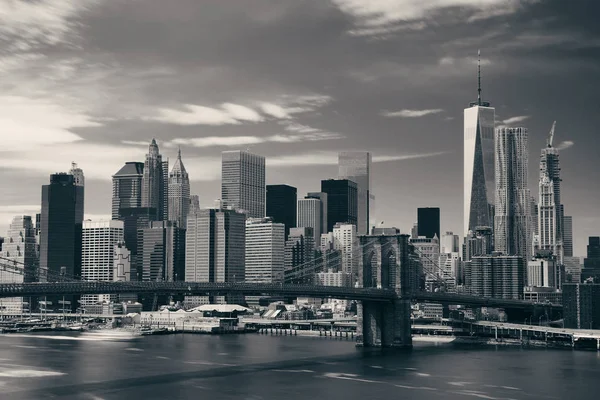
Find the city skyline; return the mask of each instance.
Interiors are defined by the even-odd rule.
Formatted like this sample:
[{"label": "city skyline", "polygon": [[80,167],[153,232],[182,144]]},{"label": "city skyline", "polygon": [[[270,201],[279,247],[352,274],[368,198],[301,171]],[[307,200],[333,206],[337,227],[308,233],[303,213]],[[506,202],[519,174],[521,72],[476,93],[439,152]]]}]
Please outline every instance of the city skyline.
[{"label": "city skyline", "polygon": [[[67,171],[69,161],[77,161],[86,174],[86,218],[110,217],[110,176],[128,161],[143,162],[149,141],[155,135],[165,158],[175,159],[177,141],[183,147],[194,193],[199,193],[202,206],[209,206],[219,195],[220,151],[246,148],[267,158],[267,184],[288,184],[298,188],[299,198],[309,191],[319,191],[319,180],[336,177],[337,151],[362,150],[373,153],[373,174],[378,212],[387,225],[397,226],[408,233],[417,207],[441,206],[442,231],[462,232],[462,183],[461,108],[476,95],[476,49],[482,48],[483,96],[497,107],[497,124],[524,125],[530,133],[530,157],[538,158],[552,120],[558,120],[556,142],[561,149],[562,202],[573,219],[575,255],[584,256],[587,237],[597,235],[598,213],[594,206],[600,188],[592,183],[599,160],[593,156],[593,132],[598,123],[592,107],[594,94],[589,81],[599,76],[588,64],[598,32],[587,15],[553,2],[542,4],[523,3],[521,7],[492,15],[492,6],[464,6],[463,14],[475,18],[463,28],[450,16],[438,18],[440,26],[448,32],[442,44],[420,31],[403,34],[381,27],[379,34],[370,33],[343,0],[325,4],[280,5],[276,10],[256,5],[245,24],[220,23],[226,30],[209,21],[216,8],[195,15],[185,3],[159,22],[174,34],[163,43],[138,43],[142,37],[125,33],[118,45],[106,35],[119,35],[122,18],[130,10],[104,4],[74,9],[57,20],[67,28],[54,31],[52,43],[42,41],[30,48],[13,46],[0,62],[4,93],[0,118],[14,134],[3,146],[2,168],[6,175],[0,187],[5,195],[0,203],[0,234],[4,235],[14,215],[34,215],[40,208],[39,188],[53,172]],[[203,41],[191,52],[171,53],[169,48],[182,28],[171,18],[190,12],[199,36],[208,29],[219,44]],[[278,40],[252,44],[255,57],[223,59],[218,56],[249,45],[236,29],[249,28],[259,36],[281,32]],[[302,38],[318,35],[328,38],[328,55],[319,52],[324,48],[292,39],[294,32]],[[414,24],[424,23],[436,9],[420,10],[405,17]],[[529,165],[530,190],[535,198],[539,171]],[[293,21],[298,14],[307,17],[319,15],[309,28]],[[158,2],[142,17],[154,20],[163,12]],[[290,50],[302,55],[309,66],[298,70]],[[408,52],[421,40],[432,47],[423,54]],[[141,58],[128,58],[122,51],[139,44]],[[37,67],[48,68],[43,81],[28,75]],[[130,116],[151,114],[159,108],[161,121]],[[377,6],[392,22],[402,25],[388,8]],[[28,88],[39,89],[42,94],[35,99],[28,97]],[[401,60],[386,48],[403,48]],[[475,40],[473,33],[486,26],[486,33]],[[222,20],[238,20],[227,9]],[[339,41],[339,48],[350,55],[341,56],[332,41]],[[193,104],[198,107],[185,112],[182,104]],[[236,79],[231,79],[231,72],[245,71]],[[65,93],[64,98],[48,94],[54,91]],[[341,60],[346,67],[333,74]],[[510,31],[502,26],[509,19],[512,23]],[[39,117],[34,126],[30,120],[32,113]],[[202,61],[191,55],[202,50]],[[168,61],[160,56],[161,51],[172,56]],[[96,88],[103,95],[88,97]],[[22,41],[36,39],[34,31]],[[153,95],[164,88],[168,96]],[[112,21],[100,29],[98,21]],[[531,14],[540,22],[530,25]],[[128,95],[116,88],[122,83]],[[515,44],[514,38],[523,39],[524,44]],[[94,54],[94,44],[103,50]],[[67,45],[79,41],[82,47]],[[275,54],[281,63],[272,63]]]}]

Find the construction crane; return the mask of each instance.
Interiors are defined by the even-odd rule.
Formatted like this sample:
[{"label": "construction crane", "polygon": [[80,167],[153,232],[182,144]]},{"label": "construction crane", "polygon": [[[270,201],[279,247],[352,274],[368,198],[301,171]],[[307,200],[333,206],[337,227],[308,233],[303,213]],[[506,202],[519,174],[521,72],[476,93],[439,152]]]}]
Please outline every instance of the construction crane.
[{"label": "construction crane", "polygon": [[548,139],[547,142],[547,147],[550,148],[553,146],[553,139],[555,131],[556,121],[554,121],[550,132],[549,133]]}]

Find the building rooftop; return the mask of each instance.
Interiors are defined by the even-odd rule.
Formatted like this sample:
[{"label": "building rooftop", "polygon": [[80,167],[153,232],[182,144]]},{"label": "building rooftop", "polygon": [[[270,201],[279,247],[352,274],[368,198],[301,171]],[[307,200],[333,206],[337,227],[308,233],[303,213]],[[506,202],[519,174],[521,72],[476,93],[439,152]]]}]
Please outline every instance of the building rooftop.
[{"label": "building rooftop", "polygon": [[124,166],[115,174],[114,173],[113,177],[120,176],[125,176],[140,175],[140,177],[143,173],[144,163],[140,162],[126,162]]}]

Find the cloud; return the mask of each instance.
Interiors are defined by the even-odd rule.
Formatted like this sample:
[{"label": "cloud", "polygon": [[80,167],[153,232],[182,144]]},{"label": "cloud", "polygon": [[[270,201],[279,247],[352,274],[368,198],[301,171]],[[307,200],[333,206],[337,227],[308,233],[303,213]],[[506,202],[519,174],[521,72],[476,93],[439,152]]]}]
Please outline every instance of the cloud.
[{"label": "cloud", "polygon": [[505,125],[508,125],[520,122],[522,122],[530,118],[531,117],[527,115],[523,115],[521,116],[517,116],[506,119],[501,122]]},{"label": "cloud", "polygon": [[80,136],[72,132],[72,128],[98,127],[103,126],[91,117],[74,108],[70,109],[45,99],[34,99],[18,96],[0,96],[0,137],[2,137],[2,146],[0,146],[0,153],[25,150],[38,146],[45,146],[55,144],[63,144],[76,142],[81,140]]},{"label": "cloud", "polygon": [[573,146],[575,142],[571,141],[564,141],[555,146],[555,148],[559,150],[564,150],[569,148]]},{"label": "cloud", "polygon": [[239,124],[243,121],[249,121],[256,122],[262,120],[262,117],[249,108],[240,105],[229,103],[223,103],[220,109],[189,104],[183,106],[184,110],[180,110],[165,108],[159,109],[159,115],[155,117],[150,117],[146,118],[160,122],[181,125],[211,125],[216,126],[230,124]]},{"label": "cloud", "polygon": [[[284,167],[291,166],[309,166],[332,165],[337,165],[338,161],[338,152],[321,151],[323,152],[314,152],[302,154],[291,155],[271,157],[266,158],[268,166],[277,166]],[[411,154],[383,155],[375,156],[371,159],[374,163],[407,160],[433,157],[448,153],[449,152],[434,152],[432,153],[415,153]]]},{"label": "cloud", "polygon": [[416,118],[438,113],[443,112],[443,109],[432,109],[414,110],[405,109],[398,111],[382,111],[380,115],[387,117],[393,117],[412,118]]},{"label": "cloud", "polygon": [[34,1],[12,0],[2,0],[0,4],[0,40],[11,41],[10,49],[26,51],[40,44],[47,44],[54,45],[58,43],[74,40],[74,29],[77,25],[77,19],[97,0],[40,0]]},{"label": "cloud", "polygon": [[[353,17],[359,28],[358,32],[378,34],[400,30],[404,26],[415,26],[416,21],[425,20],[437,11],[453,8],[459,8],[471,14],[468,20],[472,21],[515,13],[522,7],[539,0],[441,0],[397,0],[393,1],[387,0],[332,0],[339,8],[343,12]],[[421,25],[416,25],[417,29],[423,29]]]}]

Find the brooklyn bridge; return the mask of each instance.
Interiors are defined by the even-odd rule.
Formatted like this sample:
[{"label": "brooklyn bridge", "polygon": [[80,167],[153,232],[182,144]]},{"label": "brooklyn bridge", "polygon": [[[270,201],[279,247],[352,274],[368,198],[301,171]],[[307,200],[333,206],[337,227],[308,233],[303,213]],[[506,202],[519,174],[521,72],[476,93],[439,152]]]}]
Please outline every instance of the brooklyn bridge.
[{"label": "brooklyn bridge", "polygon": [[234,282],[230,283],[177,281],[171,282],[148,282],[132,281],[116,282],[73,280],[51,277],[45,282],[0,283],[0,297],[27,297],[97,294],[132,294],[207,296],[224,296],[233,294],[255,296],[307,297],[357,300],[357,343],[365,346],[404,347],[412,345],[410,316],[412,302],[430,302],[445,305],[460,305],[470,307],[488,307],[529,312],[542,308],[548,312],[561,312],[562,305],[548,303],[538,304],[516,299],[506,299],[442,292],[427,292],[418,289],[418,265],[411,261],[411,251],[407,235],[389,236],[365,236],[360,238],[362,254],[358,261],[358,279],[356,287],[346,287],[300,284]]}]

